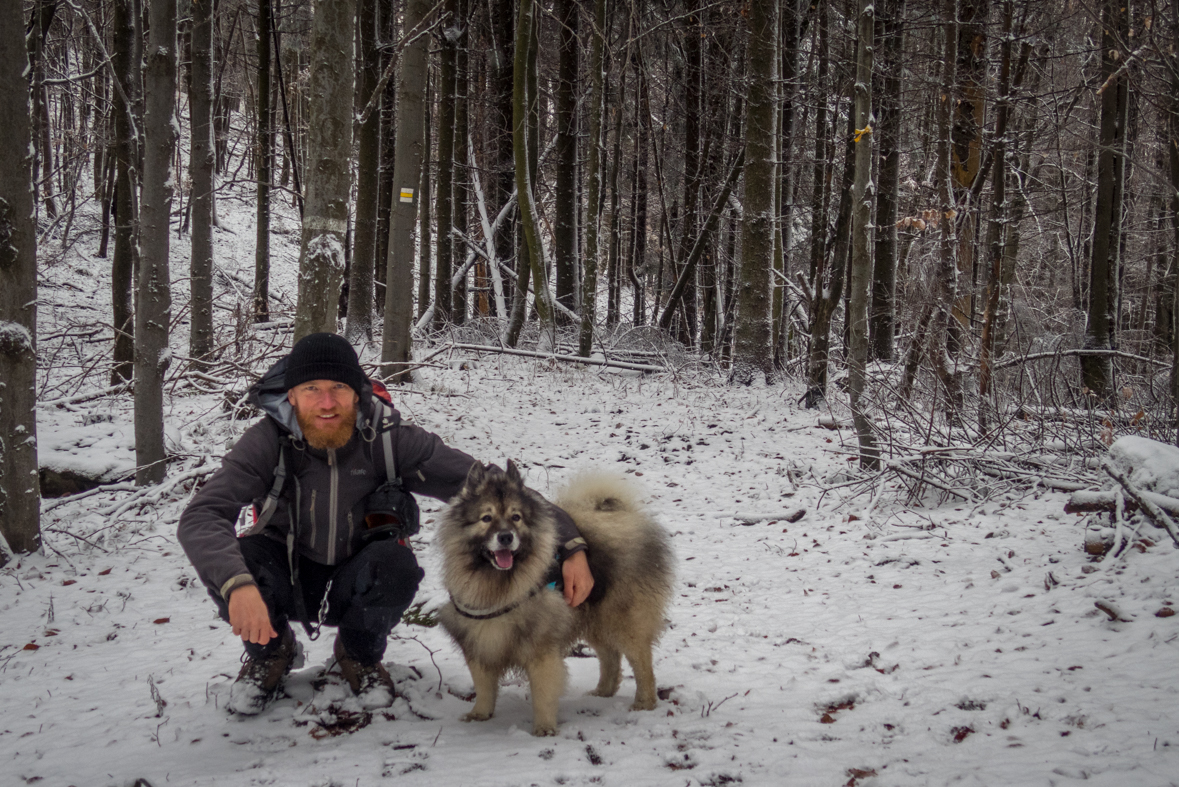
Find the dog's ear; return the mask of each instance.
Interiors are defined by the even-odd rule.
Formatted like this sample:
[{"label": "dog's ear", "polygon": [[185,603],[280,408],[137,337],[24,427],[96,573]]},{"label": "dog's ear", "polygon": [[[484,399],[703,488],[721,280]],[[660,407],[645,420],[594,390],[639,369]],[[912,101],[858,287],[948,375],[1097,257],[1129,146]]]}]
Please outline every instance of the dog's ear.
[{"label": "dog's ear", "polygon": [[485,477],[488,468],[480,462],[476,460],[469,469],[464,485],[464,489],[473,489],[479,485]]},{"label": "dog's ear", "polygon": [[513,460],[509,460],[507,466],[506,474],[509,482],[519,486],[523,486],[523,480],[519,470]]}]

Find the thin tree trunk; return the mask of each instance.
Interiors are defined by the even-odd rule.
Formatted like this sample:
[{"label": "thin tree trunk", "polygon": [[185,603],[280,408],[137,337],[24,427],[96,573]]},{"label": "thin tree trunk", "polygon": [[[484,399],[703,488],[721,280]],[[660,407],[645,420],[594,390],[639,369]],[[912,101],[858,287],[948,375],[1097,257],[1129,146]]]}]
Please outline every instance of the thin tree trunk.
[{"label": "thin tree trunk", "polygon": [[592,348],[596,310],[597,278],[599,258],[600,220],[602,177],[602,127],[605,86],[605,50],[606,0],[595,0],[593,21],[590,70],[591,90],[587,173],[587,212],[585,238],[585,256],[579,341],[579,355],[589,358]]},{"label": "thin tree trunk", "polygon": [[114,36],[114,71],[123,85],[116,101],[115,124],[117,167],[115,203],[115,246],[112,261],[112,312],[114,331],[112,384],[132,379],[134,364],[134,328],[133,291],[135,270],[138,266],[138,198],[140,163],[139,116],[141,95],[139,65],[141,60],[140,31],[141,9],[139,0],[116,0],[113,20]]},{"label": "thin tree trunk", "polygon": [[[578,3],[574,0],[557,0],[554,11],[559,24],[558,41],[559,73],[556,100],[556,130],[555,151],[557,160],[553,231],[556,301],[571,311],[576,310],[576,277],[578,242],[577,154],[578,114],[577,110],[579,58],[578,25]],[[569,321],[564,312],[558,312],[558,321],[563,324]]]},{"label": "thin tree trunk", "polygon": [[[396,111],[397,79],[389,79],[385,86],[380,110],[381,120],[380,138],[381,142],[378,212],[374,261],[374,309],[378,318],[383,315],[385,299],[385,283],[389,248],[390,216],[397,199],[394,181],[394,159],[396,139]],[[394,10],[394,0],[378,0],[379,26],[383,40],[393,40],[396,36],[400,3],[395,4],[399,7]],[[380,68],[383,73],[392,55],[382,48]]]},{"label": "thin tree trunk", "polygon": [[[1122,65],[1126,35],[1129,28],[1130,6],[1128,1],[1106,0],[1102,3],[1100,23],[1102,60],[1101,65],[1100,119],[1097,164],[1097,188],[1090,268],[1090,300],[1084,347],[1088,349],[1107,350],[1113,347],[1116,326],[1111,319],[1117,298],[1122,228],[1122,184],[1125,172],[1127,117],[1129,98],[1128,74]],[[1109,355],[1081,356],[1082,382],[1094,398],[1094,404],[1105,405],[1113,400],[1114,386],[1112,360]]]},{"label": "thin tree trunk", "polygon": [[[632,324],[637,327],[645,322],[645,294],[647,246],[648,200],[648,188],[647,173],[650,143],[649,134],[650,111],[646,76],[640,56],[636,63],[635,159],[632,192],[632,234],[627,266],[627,274],[632,287]],[[689,339],[684,344],[691,344],[691,338],[689,334],[683,338]]]},{"label": "thin tree trunk", "polygon": [[35,214],[35,184],[30,153],[32,141],[30,94],[27,74],[29,65],[21,3],[0,3],[0,105],[8,110],[0,124],[0,209],[0,381],[0,433],[4,438],[0,443],[0,567],[14,554],[32,553],[40,548],[40,500],[38,478],[36,408],[37,241]]},{"label": "thin tree trunk", "polygon": [[158,483],[166,477],[163,411],[163,379],[171,360],[168,343],[171,309],[169,254],[169,227],[175,175],[173,164],[179,126],[175,116],[177,73],[177,33],[176,0],[153,0],[150,6],[150,32],[148,54],[145,66],[144,167],[140,238],[141,253],[135,326],[135,400],[136,484],[143,485]]},{"label": "thin tree trunk", "polygon": [[533,189],[532,152],[529,147],[533,140],[529,139],[529,111],[533,98],[527,88],[531,39],[534,35],[534,0],[521,0],[518,20],[514,72],[513,124],[517,191],[522,223],[527,243],[535,296],[535,303],[541,330],[540,349],[556,349],[556,328],[548,284],[546,266],[540,234],[540,216]]},{"label": "thin tree trunk", "polygon": [[[405,48],[400,57],[397,85],[397,106],[398,132],[396,137],[394,198],[390,219],[382,349],[382,374],[398,384],[412,382],[412,373],[408,367],[412,354],[411,326],[413,317],[414,227],[418,209],[416,187],[421,176],[423,152],[423,108],[429,40],[424,35]],[[432,6],[431,0],[407,0],[403,21],[403,37],[422,27]]]},{"label": "thin tree trunk", "polygon": [[419,321],[432,304],[431,293],[432,278],[431,274],[432,250],[431,208],[433,204],[431,171],[432,157],[432,126],[434,97],[432,76],[427,65],[427,72],[425,80],[425,100],[423,110],[423,151],[419,184],[418,240],[420,252],[418,262],[417,315]]},{"label": "thin tree trunk", "polygon": [[454,172],[457,68],[457,33],[459,0],[447,0],[443,13],[446,17],[447,34],[442,36],[439,60],[439,98],[437,190],[435,196],[435,212],[438,230],[436,238],[433,324],[435,329],[440,329],[450,322],[452,307],[453,250],[455,246],[451,230],[453,225],[453,190]]},{"label": "thin tree trunk", "polygon": [[212,280],[213,254],[212,233],[214,213],[214,155],[212,129],[213,89],[212,54],[212,24],[214,0],[193,0],[190,101],[191,123],[190,169],[192,184],[191,208],[192,218],[190,273],[191,292],[189,354],[196,359],[206,358],[213,350],[213,287]]},{"label": "thin tree trunk", "polygon": [[979,386],[980,401],[979,420],[980,431],[987,433],[993,417],[990,401],[995,328],[1003,287],[1003,265],[1005,257],[1007,223],[1010,216],[1006,193],[1008,170],[1008,130],[1010,111],[1013,0],[1004,0],[1002,10],[1002,26],[1000,38],[1000,64],[993,157],[991,218],[988,230],[988,276],[980,341]]},{"label": "thin tree trunk", "polygon": [[866,367],[868,355],[868,315],[869,293],[872,277],[872,202],[871,181],[873,134],[872,126],[872,81],[875,21],[872,0],[859,0],[856,70],[854,90],[855,144],[854,177],[852,192],[852,241],[847,322],[848,326],[848,387],[851,410],[859,444],[861,468],[872,471],[879,467],[880,454],[876,439],[875,428],[864,401],[867,385]]},{"label": "thin tree trunk", "polygon": [[300,252],[298,299],[295,318],[294,341],[312,333],[336,331],[339,296],[345,264],[345,248],[351,185],[352,117],[354,102],[354,44],[356,12],[355,0],[321,0],[316,5],[311,29],[309,85],[308,171],[316,173],[308,182]]},{"label": "thin tree trunk", "polygon": [[[1169,113],[1170,142],[1168,148],[1171,199],[1170,203],[1173,237],[1171,266],[1173,271],[1174,287],[1171,304],[1172,308],[1171,328],[1172,354],[1171,389],[1173,406],[1179,414],[1179,0],[1171,0],[1171,37],[1171,91]],[[1177,418],[1175,443],[1179,446],[1179,418]]]},{"label": "thin tree trunk", "polygon": [[[494,167],[489,184],[491,203],[489,213],[496,215],[512,198],[515,180],[512,141],[512,109],[514,46],[514,19],[512,2],[492,3],[490,24],[493,43],[491,54],[491,84],[493,92],[493,102],[489,112],[489,146],[494,152]],[[494,243],[497,259],[506,262],[516,259],[513,248],[517,214],[513,208],[513,216],[500,223],[494,234]],[[509,313],[496,315],[511,320]],[[512,333],[509,324],[505,337]],[[510,343],[514,346],[515,338]]]},{"label": "thin tree trunk", "polygon": [[[381,113],[378,107],[358,129],[357,190],[352,256],[348,286],[348,299],[345,335],[349,341],[355,343],[372,339],[374,272],[378,218],[380,174],[380,133]],[[362,111],[376,88],[380,75],[380,52],[378,46],[378,19],[377,0],[359,0],[357,47],[359,59],[356,77],[356,96],[357,112]]]},{"label": "thin tree trunk", "polygon": [[270,30],[274,23],[273,18],[272,0],[258,0],[257,47],[258,67],[256,137],[257,209],[253,307],[254,319],[259,322],[269,321],[270,235],[270,193],[272,181],[273,153],[273,113],[271,105],[271,39]]},{"label": "thin tree trunk", "polygon": [[[467,218],[470,199],[470,173],[467,166],[470,143],[470,120],[469,33],[470,17],[468,0],[458,0],[460,28],[457,43],[456,60],[455,127],[452,223],[453,228],[464,237],[468,236]],[[460,276],[452,275],[452,289],[451,322],[456,325],[462,325],[466,320],[468,305],[468,274],[464,273]],[[465,244],[456,238],[451,246],[455,252],[465,248]]]},{"label": "thin tree trunk", "polygon": [[900,141],[900,101],[901,95],[903,23],[905,0],[884,0],[877,15],[880,47],[879,90],[874,92],[876,122],[873,133],[878,143],[879,171],[875,223],[876,229],[869,331],[869,352],[871,358],[887,362],[893,361],[896,307],[897,229],[901,156]]},{"label": "thin tree trunk", "polygon": [[768,383],[773,377],[771,296],[772,288],[771,274],[776,220],[774,195],[776,178],[777,92],[778,58],[777,50],[778,6],[776,0],[751,0],[749,22],[749,89],[746,107],[745,160],[745,200],[741,239],[741,262],[737,292],[734,353],[730,381],[749,385],[760,372]]},{"label": "thin tree trunk", "polygon": [[947,423],[952,427],[959,423],[962,406],[962,387],[957,362],[961,325],[957,318],[959,282],[958,248],[953,161],[953,127],[958,37],[958,0],[945,0],[943,75],[941,90],[938,98],[938,140],[935,178],[939,201],[940,236],[938,266],[935,278],[935,301],[934,338],[930,348],[933,367],[945,390]]}]

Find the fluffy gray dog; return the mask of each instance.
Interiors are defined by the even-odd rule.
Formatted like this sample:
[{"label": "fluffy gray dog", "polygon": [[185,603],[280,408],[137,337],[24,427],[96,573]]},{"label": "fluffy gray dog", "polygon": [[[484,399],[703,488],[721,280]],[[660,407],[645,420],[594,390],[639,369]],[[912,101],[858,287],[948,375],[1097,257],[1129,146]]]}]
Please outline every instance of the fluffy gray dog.
[{"label": "fluffy gray dog", "polygon": [[533,733],[539,736],[556,734],[558,702],[566,682],[564,656],[579,639],[593,647],[600,661],[600,680],[592,695],[613,696],[621,683],[621,657],[625,654],[634,671],[637,687],[632,710],[653,710],[657,701],[651,650],[661,634],[673,584],[673,556],[667,533],[639,505],[636,492],[624,479],[600,473],[579,476],[557,497],[557,503],[572,516],[588,545],[587,557],[596,583],[588,600],[574,609],[550,583],[559,578],[555,522],[550,505],[537,493],[525,487],[517,467],[510,461],[506,470],[475,464],[464,487],[441,517],[436,540],[443,557],[443,580],[452,600],[439,611],[440,622],[463,651],[476,691],[475,705],[463,720],[486,720],[494,714],[500,678],[510,670],[520,670],[529,678],[534,714]]}]

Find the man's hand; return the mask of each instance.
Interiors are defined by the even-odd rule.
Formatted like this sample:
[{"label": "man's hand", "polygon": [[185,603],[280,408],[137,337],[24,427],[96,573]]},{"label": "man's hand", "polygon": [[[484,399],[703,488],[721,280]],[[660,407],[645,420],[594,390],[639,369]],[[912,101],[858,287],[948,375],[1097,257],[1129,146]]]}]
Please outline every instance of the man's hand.
[{"label": "man's hand", "polygon": [[562,574],[564,586],[564,598],[569,606],[576,607],[583,603],[589,595],[594,585],[594,579],[590,571],[585,551],[583,550],[570,555],[562,564]]},{"label": "man's hand", "polygon": [[239,636],[245,641],[264,645],[278,636],[271,623],[268,609],[256,585],[242,585],[231,592],[228,604],[229,620],[234,634]]}]

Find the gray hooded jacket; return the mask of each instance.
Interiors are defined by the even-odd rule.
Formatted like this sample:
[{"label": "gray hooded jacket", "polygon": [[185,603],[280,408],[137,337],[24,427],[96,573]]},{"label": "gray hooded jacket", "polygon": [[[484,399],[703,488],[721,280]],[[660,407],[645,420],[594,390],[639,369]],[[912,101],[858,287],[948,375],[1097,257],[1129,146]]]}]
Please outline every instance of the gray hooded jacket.
[{"label": "gray hooded jacket", "polygon": [[[259,511],[272,485],[280,453],[280,439],[284,432],[292,434],[291,464],[285,491],[261,533],[285,544],[291,525],[291,507],[298,504],[297,548],[300,555],[325,565],[340,565],[362,546],[365,498],[387,479],[379,438],[371,427],[376,402],[359,408],[356,429],[347,445],[335,450],[316,450],[305,444],[291,405],[284,394],[263,396],[259,404],[267,415],[248,429],[222,461],[222,465],[199,490],[181,516],[176,535],[202,581],[225,598],[238,586],[254,583],[237,544],[235,526],[242,509],[252,504]],[[399,422],[394,435],[397,470],[407,491],[447,501],[459,492],[475,460],[422,428]],[[568,514],[554,506],[559,526],[560,559],[584,548],[584,542]],[[393,409],[385,404],[386,416]]]}]

